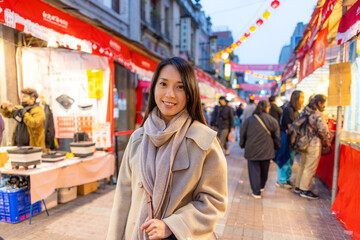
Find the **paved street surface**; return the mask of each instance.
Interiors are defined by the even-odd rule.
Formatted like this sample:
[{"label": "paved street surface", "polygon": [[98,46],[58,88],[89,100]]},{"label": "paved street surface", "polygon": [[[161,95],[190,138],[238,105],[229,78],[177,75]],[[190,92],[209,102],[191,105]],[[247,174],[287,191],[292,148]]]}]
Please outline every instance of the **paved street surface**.
[{"label": "paved street surface", "polygon": [[[330,212],[330,192],[316,178],[314,192],[320,195],[321,200],[310,200],[304,199],[289,191],[275,186],[277,169],[275,164],[271,163],[269,178],[263,194],[263,199],[252,199],[247,170],[247,163],[243,156],[243,152],[236,143],[232,143],[230,147],[230,156],[228,156],[229,200],[229,207],[226,215],[218,224],[215,231],[221,240],[264,239],[288,240],[293,239],[299,240],[332,239],[351,239],[341,225]],[[58,240],[69,239],[74,240],[105,239],[114,195],[114,186],[107,186],[105,190],[99,188],[96,192],[78,198],[68,203],[59,205],[49,210],[50,216],[48,217],[45,212],[33,217],[31,226],[27,220],[16,224],[0,223],[0,239],[10,240],[15,239],[28,240],[32,239],[41,240]],[[298,167],[295,163],[295,173]]]}]

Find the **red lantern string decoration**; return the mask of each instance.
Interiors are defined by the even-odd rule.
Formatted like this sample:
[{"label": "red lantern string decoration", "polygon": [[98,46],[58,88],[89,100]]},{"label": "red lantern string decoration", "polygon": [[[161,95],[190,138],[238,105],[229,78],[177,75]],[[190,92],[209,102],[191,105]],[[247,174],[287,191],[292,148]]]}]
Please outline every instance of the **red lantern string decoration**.
[{"label": "red lantern string decoration", "polygon": [[261,19],[260,19],[255,23],[259,26],[261,26],[263,24],[263,20]]},{"label": "red lantern string decoration", "polygon": [[276,0],[275,0],[271,3],[271,7],[274,9],[276,9],[280,4],[280,2]]},{"label": "red lantern string decoration", "polygon": [[[240,40],[235,43],[233,43],[227,48],[223,50],[216,55],[217,57],[222,55],[222,54],[226,52],[230,54],[231,53],[233,52],[235,48],[239,46],[250,36],[250,32],[254,32],[256,29],[256,27],[252,25],[249,29],[251,31],[246,31],[242,37],[241,36]],[[260,26],[264,23],[264,20],[262,19],[267,19],[272,14],[268,11],[266,11],[262,14],[262,18],[261,18],[256,21],[256,25],[259,27]],[[280,4],[281,3],[277,0],[275,0],[271,2],[271,8],[276,9]]]},{"label": "red lantern string decoration", "polygon": [[247,71],[244,71],[244,73],[252,75],[256,77],[270,80],[281,80],[281,75],[269,76],[261,74],[255,73],[249,70],[245,70]]}]

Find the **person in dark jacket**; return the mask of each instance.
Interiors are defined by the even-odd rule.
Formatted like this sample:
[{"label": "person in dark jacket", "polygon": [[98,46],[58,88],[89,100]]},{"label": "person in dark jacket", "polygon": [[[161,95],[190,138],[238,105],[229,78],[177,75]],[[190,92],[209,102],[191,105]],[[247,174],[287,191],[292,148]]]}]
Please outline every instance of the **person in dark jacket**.
[{"label": "person in dark jacket", "polygon": [[220,106],[216,106],[212,114],[211,119],[211,127],[212,127],[217,130],[218,134],[218,137],[220,140],[221,147],[225,150],[225,156],[229,155],[228,145],[227,142],[227,138],[230,139],[234,138],[233,137],[234,125],[234,116],[233,109],[229,106],[227,104],[226,100],[224,96],[219,97],[219,102]]},{"label": "person in dark jacket", "polygon": [[287,132],[289,127],[295,120],[299,118],[299,111],[304,102],[304,92],[296,90],[292,93],[291,98],[289,105],[285,108],[281,117],[280,125],[281,137],[281,147],[277,154],[275,161],[278,166],[278,179],[276,183],[276,186],[288,189],[292,189],[293,185],[290,180],[292,172],[292,168],[296,152],[290,148],[287,142]]},{"label": "person in dark jacket", "polygon": [[273,117],[269,115],[270,105],[268,101],[262,99],[258,104],[253,115],[244,122],[240,130],[240,147],[245,149],[245,157],[248,161],[248,166],[249,178],[252,191],[252,196],[255,198],[261,198],[261,193],[264,189],[268,176],[269,167],[271,159],[274,159],[275,155],[275,149],[280,149],[280,131],[278,122]]},{"label": "person in dark jacket", "polygon": [[276,103],[276,98],[275,96],[271,96],[269,99],[270,105],[270,109],[269,114],[274,117],[278,122],[283,112],[283,109],[277,106]]}]

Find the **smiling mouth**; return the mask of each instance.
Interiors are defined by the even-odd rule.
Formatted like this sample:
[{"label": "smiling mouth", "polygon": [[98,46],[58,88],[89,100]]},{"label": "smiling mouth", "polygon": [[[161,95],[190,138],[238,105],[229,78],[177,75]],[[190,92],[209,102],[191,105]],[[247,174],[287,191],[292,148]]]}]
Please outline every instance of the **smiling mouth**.
[{"label": "smiling mouth", "polygon": [[163,101],[164,104],[168,106],[174,106],[177,104],[174,103]]}]

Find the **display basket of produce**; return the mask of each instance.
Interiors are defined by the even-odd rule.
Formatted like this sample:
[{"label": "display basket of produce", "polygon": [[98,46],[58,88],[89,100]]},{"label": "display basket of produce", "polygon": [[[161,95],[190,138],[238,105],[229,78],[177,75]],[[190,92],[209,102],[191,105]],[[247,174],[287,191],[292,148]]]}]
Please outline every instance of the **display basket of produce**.
[{"label": "display basket of produce", "polygon": [[[0,221],[10,223],[17,223],[26,219],[30,218],[30,213],[31,201],[29,192],[28,188],[24,189],[20,189],[14,192],[7,192],[4,187],[2,190],[0,188]],[[41,212],[41,200],[33,204],[32,212],[32,216],[36,215]]]}]

